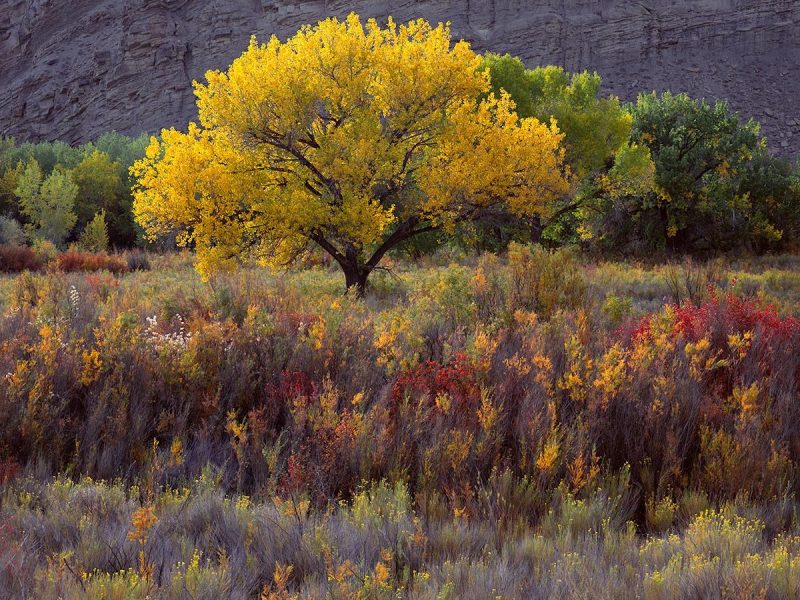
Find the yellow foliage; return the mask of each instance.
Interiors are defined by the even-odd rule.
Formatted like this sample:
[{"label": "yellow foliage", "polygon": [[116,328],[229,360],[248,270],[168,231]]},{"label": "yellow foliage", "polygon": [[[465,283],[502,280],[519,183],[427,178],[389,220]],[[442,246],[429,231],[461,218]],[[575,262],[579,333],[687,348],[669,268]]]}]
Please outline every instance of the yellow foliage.
[{"label": "yellow foliage", "polygon": [[492,336],[485,328],[479,325],[475,334],[472,345],[472,355],[477,365],[482,371],[486,372],[490,369],[495,352],[499,345],[499,341],[496,336]]},{"label": "yellow foliage", "polygon": [[86,386],[90,385],[96,381],[99,378],[102,365],[99,351],[95,349],[90,351],[84,351],[82,356],[83,358],[83,369],[80,378],[80,383]]},{"label": "yellow foliage", "polygon": [[557,464],[557,460],[559,456],[560,445],[556,435],[551,435],[547,442],[545,444],[536,461],[537,468],[541,471],[547,474],[552,474]]},{"label": "yellow foliage", "polygon": [[455,430],[454,429],[445,447],[445,458],[449,460],[451,468],[456,471],[462,469],[466,460],[470,453],[473,443],[473,434]]},{"label": "yellow foliage", "polygon": [[452,400],[449,394],[443,392],[438,394],[435,398],[435,404],[438,410],[443,414],[448,414],[452,404]]},{"label": "yellow foliage", "polygon": [[599,458],[593,451],[591,457],[591,461],[587,462],[583,454],[578,454],[568,466],[569,477],[573,490],[578,491],[585,487],[596,479],[600,471]]},{"label": "yellow foliage", "polygon": [[754,382],[749,387],[745,388],[736,387],[733,391],[733,398],[735,402],[741,409],[744,414],[752,413],[755,409],[757,405],[758,398],[760,391],[758,383]]},{"label": "yellow foliage", "polygon": [[718,353],[710,353],[711,343],[708,338],[703,338],[694,343],[686,343],[685,350],[686,355],[689,360],[690,373],[693,378],[698,381],[702,379],[704,373],[714,368],[717,363]]},{"label": "yellow foliage", "polygon": [[626,358],[626,354],[621,348],[619,344],[615,344],[612,348],[608,350],[598,362],[598,372],[593,384],[602,394],[602,403],[603,407],[607,407],[609,401],[619,390],[625,381],[627,365]]},{"label": "yellow foliage", "polygon": [[289,600],[299,597],[296,595],[290,595],[287,590],[288,583],[294,569],[292,565],[283,565],[276,562],[273,580],[276,591],[270,591],[266,585],[262,591],[261,596],[261,600]]},{"label": "yellow foliage", "polygon": [[326,322],[324,317],[320,317],[310,325],[307,333],[312,346],[316,350],[321,350],[324,344],[326,329]]},{"label": "yellow foliage", "polygon": [[532,361],[537,370],[535,380],[546,392],[548,396],[552,395],[552,379],[553,367],[552,360],[544,354],[536,354]]},{"label": "yellow foliage", "polygon": [[184,448],[182,440],[178,437],[173,439],[170,448],[170,452],[171,456],[172,464],[176,466],[182,466],[184,459]]},{"label": "yellow foliage", "polygon": [[732,353],[736,358],[743,359],[747,354],[752,343],[753,335],[753,331],[748,331],[742,334],[736,333],[728,336],[728,345]]},{"label": "yellow foliage", "polygon": [[577,335],[572,335],[565,342],[565,350],[567,357],[569,368],[564,374],[558,383],[559,388],[568,392],[572,400],[578,402],[583,402],[586,398],[587,391],[586,387],[593,367],[593,362],[586,349],[581,343]]},{"label": "yellow foliage", "polygon": [[477,414],[478,420],[484,432],[489,433],[493,430],[498,420],[500,411],[498,409],[494,404],[489,393],[484,390],[482,394],[481,406],[477,410]]},{"label": "yellow foliage", "polygon": [[485,211],[505,210],[517,215],[546,214],[551,201],[568,190],[558,127],[531,119],[519,119],[510,97],[489,95],[488,74],[479,70],[480,58],[464,41],[452,44],[449,26],[417,20],[401,26],[390,20],[384,29],[371,19],[364,25],[354,13],[345,20],[329,19],[302,29],[284,44],[275,37],[263,45],[253,39],[244,54],[233,62],[227,72],[209,71],[205,83],[194,83],[200,119],[185,131],[165,130],[149,144],[145,157],[130,169],[136,180],[134,209],[137,220],[152,238],[179,229],[179,243],[195,245],[200,274],[207,276],[249,257],[278,268],[290,263],[316,243],[343,264],[365,268],[371,255],[377,265],[386,249],[423,229],[452,227],[458,221],[479,219]]},{"label": "yellow foliage", "polygon": [[516,352],[513,356],[505,359],[504,363],[507,368],[516,372],[523,376],[527,375],[531,370],[530,360]]},{"label": "yellow foliage", "polygon": [[148,532],[157,522],[157,518],[152,507],[140,507],[132,514],[132,528],[128,534],[128,538],[133,541],[137,541],[142,544],[146,541]]},{"label": "yellow foliage", "polygon": [[383,562],[380,562],[376,564],[373,575],[375,583],[379,585],[385,584],[389,579],[389,570]]}]

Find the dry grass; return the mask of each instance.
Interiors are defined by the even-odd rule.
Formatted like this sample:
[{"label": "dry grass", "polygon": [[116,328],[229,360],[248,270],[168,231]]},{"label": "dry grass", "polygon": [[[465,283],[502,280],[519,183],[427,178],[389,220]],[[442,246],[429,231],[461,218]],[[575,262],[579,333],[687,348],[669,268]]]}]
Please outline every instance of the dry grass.
[{"label": "dry grass", "polygon": [[796,320],[800,287],[793,256],[746,262],[672,265],[584,264],[574,255],[513,246],[507,256],[429,258],[422,264],[397,263],[376,277],[366,300],[344,297],[339,274],[319,267],[281,276],[250,268],[205,284],[196,277],[188,255],[147,256],[151,270],[126,274],[53,272],[0,278],[0,509],[0,588],[8,597],[169,598],[264,597],[583,598],[589,588],[600,598],[793,598],[798,592],[797,453],[800,448],[800,329]]}]

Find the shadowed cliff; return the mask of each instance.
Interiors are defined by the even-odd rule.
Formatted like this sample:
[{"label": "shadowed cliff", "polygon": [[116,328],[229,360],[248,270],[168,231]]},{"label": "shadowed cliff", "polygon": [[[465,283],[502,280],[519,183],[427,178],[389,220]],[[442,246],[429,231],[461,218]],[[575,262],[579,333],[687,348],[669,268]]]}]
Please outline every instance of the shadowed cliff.
[{"label": "shadowed cliff", "polygon": [[195,116],[191,82],[210,68],[225,68],[246,46],[251,33],[264,41],[273,33],[284,39],[302,25],[330,15],[343,16],[354,10],[363,16],[406,20],[417,17],[452,22],[454,37],[471,40],[477,49],[519,54],[529,65],[558,64],[572,70],[593,69],[602,75],[606,89],[630,100],[639,91],[670,89],[700,97],[729,99],[735,109],[762,122],[772,147],[782,154],[794,156],[800,149],[800,3],[793,0],[414,0],[99,0],[5,0],[0,15],[0,134],[31,140],[62,139],[71,142],[87,141],[110,129],[131,134],[182,125]]}]

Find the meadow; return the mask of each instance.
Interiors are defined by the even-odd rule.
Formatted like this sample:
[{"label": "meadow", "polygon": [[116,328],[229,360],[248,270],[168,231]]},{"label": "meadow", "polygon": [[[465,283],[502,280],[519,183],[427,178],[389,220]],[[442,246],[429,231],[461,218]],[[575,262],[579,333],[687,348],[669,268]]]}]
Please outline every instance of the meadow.
[{"label": "meadow", "polygon": [[643,90],[631,104],[602,92],[600,74],[546,66],[529,67],[518,57],[476,53],[444,24],[364,20],[353,14],[302,28],[288,40],[252,41],[226,71],[210,71],[194,88],[199,112],[188,126],[133,138],[111,132],[79,145],[0,138],[0,599],[390,599],[800,599],[800,163],[773,154],[756,121],[742,119],[725,101]]},{"label": "meadow", "polygon": [[365,298],[345,294],[342,273],[318,261],[280,275],[254,266],[201,281],[188,253],[56,257],[37,271],[0,276],[0,539],[0,598],[647,598],[795,598],[800,596],[800,522],[798,518],[800,427],[800,257],[792,255],[657,264],[600,261],[574,252],[514,244],[503,254],[467,254],[445,249],[416,261],[395,256],[373,275]]}]

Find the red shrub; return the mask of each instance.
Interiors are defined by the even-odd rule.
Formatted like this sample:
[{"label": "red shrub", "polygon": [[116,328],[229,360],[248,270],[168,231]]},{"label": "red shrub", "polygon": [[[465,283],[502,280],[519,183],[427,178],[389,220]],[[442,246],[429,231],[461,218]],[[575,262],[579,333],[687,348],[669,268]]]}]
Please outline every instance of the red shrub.
[{"label": "red shrub", "polygon": [[470,359],[463,353],[457,353],[451,361],[444,365],[434,361],[428,361],[400,375],[395,382],[392,392],[392,399],[396,402],[401,400],[406,394],[427,395],[431,403],[435,407],[434,399],[441,394],[447,394],[453,403],[453,408],[463,414],[473,414],[475,408],[480,404],[480,387],[477,376],[477,369]]},{"label": "red shrub", "polygon": [[749,331],[757,331],[770,340],[785,340],[800,331],[800,321],[792,317],[780,318],[772,305],[760,306],[756,301],[740,298],[731,293],[721,297],[714,292],[708,301],[699,307],[691,304],[686,304],[675,308],[675,332],[693,341],[715,334],[727,335]]},{"label": "red shrub", "polygon": [[283,401],[291,401],[301,397],[311,398],[317,394],[317,384],[311,379],[309,375],[301,371],[294,371],[284,370],[281,374],[277,384],[267,383],[266,390],[268,396],[280,398]]},{"label": "red shrub", "polygon": [[286,470],[280,480],[278,487],[281,495],[291,495],[308,489],[312,481],[311,464],[312,464],[310,452],[307,444],[303,444],[299,449],[291,454],[288,459]]},{"label": "red shrub", "polygon": [[[708,338],[719,345],[724,344],[730,334],[741,334],[750,331],[758,332],[764,341],[785,341],[800,333],[800,320],[794,317],[779,317],[773,305],[761,305],[756,300],[740,298],[732,293],[721,295],[712,290],[709,300],[699,306],[689,303],[678,306],[672,306],[674,316],[673,333],[675,337],[679,336],[688,341],[694,342],[703,338]],[[652,336],[653,315],[649,315],[623,328],[618,333],[633,340],[648,339]]]},{"label": "red shrub", "polygon": [[275,384],[270,382],[265,385],[266,401],[264,405],[260,407],[259,418],[259,426],[266,431],[276,431],[284,426],[291,406],[293,402],[302,398],[308,401],[318,395],[318,387],[308,374],[301,371],[283,370]]},{"label": "red shrub", "polygon": [[20,466],[15,458],[7,458],[0,460],[0,485],[6,484],[16,478],[20,470]]},{"label": "red shrub", "polygon": [[5,273],[16,273],[24,271],[38,271],[43,265],[41,260],[32,249],[26,246],[8,245],[0,245],[0,272]]},{"label": "red shrub", "polygon": [[64,272],[93,272],[106,270],[116,274],[124,273],[128,271],[128,263],[120,257],[110,255],[102,253],[86,253],[70,250],[59,255],[57,259],[57,265],[58,269]]}]

